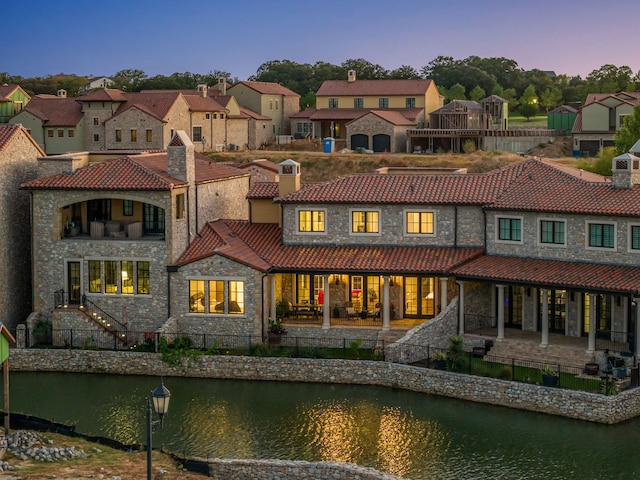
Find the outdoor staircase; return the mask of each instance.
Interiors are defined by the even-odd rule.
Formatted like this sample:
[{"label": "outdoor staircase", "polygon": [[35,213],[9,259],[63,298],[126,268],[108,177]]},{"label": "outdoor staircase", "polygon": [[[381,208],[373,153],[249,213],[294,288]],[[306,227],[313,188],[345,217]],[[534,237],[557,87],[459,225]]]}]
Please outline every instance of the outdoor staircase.
[{"label": "outdoor staircase", "polygon": [[[552,339],[546,348],[541,348],[539,339],[514,339],[506,338],[499,342],[493,339],[494,343],[487,355],[493,360],[493,357],[502,357],[506,359],[516,359],[537,362],[552,365],[559,365],[581,367],[592,360],[593,356],[586,353],[586,340],[583,346],[577,343],[573,344],[553,343]],[[485,337],[480,337],[483,343]]]},{"label": "outdoor staircase", "polygon": [[376,347],[380,348],[388,346],[395,342],[404,336],[408,331],[408,329],[399,329],[396,328],[385,331],[379,331],[377,337],[377,343]]}]

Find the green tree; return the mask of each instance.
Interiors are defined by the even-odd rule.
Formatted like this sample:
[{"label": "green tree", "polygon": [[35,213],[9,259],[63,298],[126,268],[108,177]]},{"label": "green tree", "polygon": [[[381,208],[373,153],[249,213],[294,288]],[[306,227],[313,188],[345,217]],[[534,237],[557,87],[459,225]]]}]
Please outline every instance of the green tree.
[{"label": "green tree", "polygon": [[421,79],[420,75],[416,69],[410,66],[406,65],[402,65],[402,66],[394,70],[389,73],[389,78],[394,79]]},{"label": "green tree", "polygon": [[554,86],[553,88],[548,88],[543,91],[540,97],[540,106],[545,109],[547,113],[552,109],[562,104],[562,92],[558,87]]},{"label": "green tree", "polygon": [[383,79],[388,78],[389,72],[381,66],[377,64],[374,64],[364,59],[361,58],[357,59],[349,59],[342,63],[341,66],[345,74],[344,78],[346,79],[346,72],[353,69],[356,73],[356,78],[363,79]]},{"label": "green tree", "polygon": [[586,78],[591,91],[602,93],[613,93],[628,90],[630,86],[633,86],[632,78],[633,74],[632,70],[627,66],[618,67],[610,64],[606,64],[596,70],[593,70]]},{"label": "green tree", "polygon": [[147,76],[144,71],[135,69],[125,69],[117,72],[113,75],[114,84],[114,88],[120,89],[124,91],[138,91],[138,84],[143,80],[147,78]]},{"label": "green tree", "polygon": [[464,86],[458,83],[457,83],[447,90],[447,94],[445,95],[448,101],[459,100],[465,100],[466,98],[465,94],[466,90]]},{"label": "green tree", "polygon": [[625,117],[621,128],[614,136],[616,154],[619,155],[628,152],[633,145],[640,139],[640,106],[636,106],[633,110],[632,114]]},{"label": "green tree", "polygon": [[535,116],[538,112],[538,99],[534,85],[529,85],[524,91],[522,95],[519,100],[520,106],[519,110],[522,116],[523,116],[529,121],[531,117]]},{"label": "green tree", "polygon": [[605,176],[612,176],[612,163],[613,159],[616,155],[616,147],[605,147],[598,152],[598,156],[593,160],[588,159],[586,160],[581,160],[576,163],[576,168],[581,169]]},{"label": "green tree", "polygon": [[477,85],[470,91],[469,95],[469,99],[478,102],[483,99],[486,98],[486,93],[484,89],[478,85]]}]

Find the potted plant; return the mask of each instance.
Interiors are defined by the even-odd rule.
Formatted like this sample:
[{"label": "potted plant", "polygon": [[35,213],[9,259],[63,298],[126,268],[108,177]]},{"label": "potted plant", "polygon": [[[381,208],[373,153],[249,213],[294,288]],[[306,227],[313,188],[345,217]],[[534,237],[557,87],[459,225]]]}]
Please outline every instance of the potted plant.
[{"label": "potted plant", "polygon": [[557,387],[559,382],[559,374],[557,370],[550,366],[546,365],[540,369],[542,376],[542,381],[544,386],[551,387]]},{"label": "potted plant", "polygon": [[335,304],[333,308],[333,317],[335,318],[339,318],[340,316],[340,310],[338,304]]},{"label": "potted plant", "polygon": [[281,344],[282,336],[288,333],[282,322],[280,318],[276,318],[276,320],[269,319],[268,340],[270,345],[277,345]]},{"label": "potted plant", "polygon": [[592,357],[591,361],[586,363],[585,366],[585,374],[590,375],[596,375],[599,373],[600,367],[598,363],[596,361],[595,357]]},{"label": "potted plant", "polygon": [[445,352],[441,351],[437,351],[431,356],[433,367],[436,369],[441,370],[445,370],[447,365],[447,355]]}]

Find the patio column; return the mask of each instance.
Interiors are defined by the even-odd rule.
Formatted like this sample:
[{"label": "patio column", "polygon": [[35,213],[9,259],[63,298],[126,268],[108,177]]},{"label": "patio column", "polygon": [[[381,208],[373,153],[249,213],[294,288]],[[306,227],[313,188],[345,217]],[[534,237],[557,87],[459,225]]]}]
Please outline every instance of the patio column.
[{"label": "patio column", "polygon": [[542,298],[541,307],[543,308],[542,313],[541,339],[540,347],[545,349],[548,345],[549,322],[548,313],[548,299],[549,291],[546,289],[542,289]]},{"label": "patio column", "polygon": [[446,308],[447,304],[447,300],[448,296],[447,295],[447,291],[448,277],[440,277],[440,291],[441,295],[440,304],[440,313]]},{"label": "patio column", "polygon": [[330,327],[330,310],[329,306],[331,305],[330,300],[329,275],[330,274],[323,274],[324,298],[322,308],[323,319],[322,320],[322,329],[327,331]]},{"label": "patio column", "polygon": [[389,290],[390,276],[386,274],[383,278],[383,302],[382,321],[383,319],[382,327],[382,331],[388,331],[390,328],[390,301],[389,297],[390,293]]},{"label": "patio column", "polygon": [[588,293],[589,297],[589,318],[588,347],[586,353],[592,356],[595,352],[596,338],[595,311],[596,303],[596,294]]},{"label": "patio column", "polygon": [[458,335],[464,335],[464,281],[457,281],[459,288],[459,304],[458,319],[459,323],[458,330]]},{"label": "patio column", "polygon": [[276,318],[276,296],[275,287],[276,283],[275,274],[271,274],[269,277],[269,317],[275,320]]},{"label": "patio column", "polygon": [[500,341],[504,340],[504,293],[505,285],[496,285],[498,290],[498,297],[497,304],[498,308],[497,315],[497,336],[496,340]]}]

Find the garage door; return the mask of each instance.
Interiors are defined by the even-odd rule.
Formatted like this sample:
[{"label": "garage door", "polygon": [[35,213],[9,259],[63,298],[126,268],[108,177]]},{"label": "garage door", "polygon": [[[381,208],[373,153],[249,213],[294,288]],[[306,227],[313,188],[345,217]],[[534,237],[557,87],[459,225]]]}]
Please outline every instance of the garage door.
[{"label": "garage door", "polygon": [[351,150],[355,150],[360,147],[367,149],[369,149],[369,140],[368,135],[362,134],[356,134],[351,136]]},{"label": "garage door", "polygon": [[582,156],[587,156],[592,157],[597,156],[598,152],[600,148],[600,142],[597,140],[580,140],[580,151]]},{"label": "garage door", "polygon": [[384,151],[390,152],[390,135],[379,134],[373,136],[373,151],[376,152],[386,152]]}]

